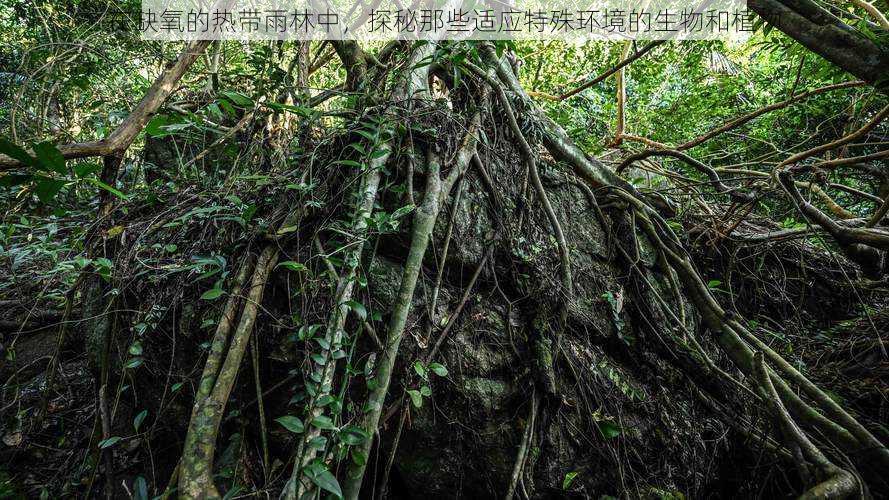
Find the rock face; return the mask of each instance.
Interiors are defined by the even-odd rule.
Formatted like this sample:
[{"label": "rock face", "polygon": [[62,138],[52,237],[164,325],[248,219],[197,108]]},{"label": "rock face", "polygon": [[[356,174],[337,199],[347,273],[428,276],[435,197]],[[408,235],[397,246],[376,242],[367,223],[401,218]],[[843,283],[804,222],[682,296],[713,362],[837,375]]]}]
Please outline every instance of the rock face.
[{"label": "rock face", "polygon": [[[419,409],[411,405],[394,456],[389,492],[396,498],[484,498],[502,496],[509,485],[534,398],[540,401],[518,491],[531,497],[620,495],[631,490],[642,496],[694,495],[705,490],[725,445],[726,429],[697,404],[676,369],[647,354],[645,309],[637,303],[637,293],[615,251],[614,223],[603,228],[586,192],[560,170],[542,162],[541,173],[552,204],[561,222],[569,245],[575,294],[568,298],[562,291],[557,245],[552,230],[512,150],[504,148],[483,159],[485,175],[475,168],[467,175],[438,220],[414,302],[389,402],[397,401],[403,390],[426,386],[411,367],[429,351],[458,305],[470,277],[488,251],[492,254],[435,360],[448,368],[447,377],[429,376],[430,394]],[[381,241],[366,275],[373,311],[389,311],[398,289],[409,230],[409,223]],[[377,478],[392,449],[400,414],[394,413],[383,430]],[[441,289],[433,311],[431,298],[448,232],[450,236]],[[639,239],[639,266],[650,271],[656,259],[647,241]],[[565,304],[569,315],[559,350],[553,346],[559,327],[559,309]],[[671,296],[663,276],[651,272],[649,278],[660,296]],[[402,205],[402,200],[386,199],[384,209],[390,213]],[[151,154],[164,164],[164,150]],[[530,198],[530,208],[518,203]]]},{"label": "rock face", "polygon": [[[701,494],[726,446],[726,428],[695,401],[676,369],[645,354],[646,342],[636,295],[612,258],[608,231],[600,226],[584,192],[566,179],[546,177],[550,200],[562,222],[570,248],[575,295],[568,305],[568,322],[560,353],[553,352],[559,306],[568,298],[560,296],[557,247],[542,211],[534,207],[522,217],[514,211],[520,182],[502,183],[504,190],[493,195],[475,171],[466,178],[455,210],[447,267],[463,271],[446,273],[436,308],[436,325],[445,324],[458,304],[467,281],[498,232],[491,265],[487,265],[436,359],[448,369],[448,377],[430,376],[431,394],[419,408],[411,405],[397,447],[389,485],[394,498],[486,498],[503,496],[509,484],[534,397],[540,400],[518,494],[540,499],[566,495],[596,498],[633,491],[638,496],[664,497]],[[430,258],[424,286],[418,286],[409,336],[417,341],[403,343],[401,386],[393,384],[392,394],[424,385],[410,367],[443,330],[435,327],[426,339],[426,314],[435,279],[436,260]],[[371,273],[370,286],[383,311],[398,285],[400,267],[393,259],[378,259]],[[384,445],[379,462],[389,456],[399,419],[396,413],[382,432]],[[449,217],[442,217],[435,232],[435,250],[443,248]],[[653,254],[643,240],[640,244],[640,266],[653,267]],[[507,165],[489,166],[493,179],[518,174]],[[656,274],[649,275],[660,295],[669,296],[669,286]]]},{"label": "rock face", "polygon": [[[693,335],[720,369],[738,374],[700,328],[695,312],[658,266],[655,248],[642,236],[627,229],[620,210],[605,209],[606,224],[601,224],[585,190],[543,165],[542,173],[549,197],[568,240],[574,285],[572,298],[562,295],[556,242],[537,199],[527,211],[517,206],[523,173],[514,164],[486,162],[490,184],[475,170],[465,177],[460,200],[453,209],[453,225],[442,288],[433,315],[435,325],[445,324],[459,303],[470,276],[492,244],[491,255],[454,327],[434,360],[448,367],[448,377],[430,377],[431,394],[419,408],[411,405],[395,451],[388,489],[394,498],[489,498],[503,496],[509,486],[521,444],[531,420],[532,399],[540,400],[517,490],[519,497],[635,498],[740,497],[800,491],[793,478],[778,477],[763,466],[761,446],[751,434],[762,420],[744,395],[725,396],[738,389],[707,368],[689,346]],[[703,275],[728,281],[739,292],[738,311],[749,318],[780,317],[779,297],[749,290],[766,284],[775,267],[790,275],[806,275],[801,263],[827,258],[802,243],[774,249],[779,263],[758,268],[734,266],[715,257],[701,258]],[[442,327],[427,330],[430,296],[451,217],[441,217],[434,233],[435,256],[427,258],[427,274],[415,297],[411,327],[400,358],[402,378],[394,383],[389,396],[424,385],[410,368],[437,339]],[[837,371],[822,360],[824,345],[805,360],[821,383],[849,400],[863,394],[852,406],[866,416],[886,411],[879,399],[886,386],[845,366],[839,387],[828,375]],[[829,297],[813,288],[801,313],[813,338],[829,341],[844,338],[841,334],[822,335],[821,304],[832,304],[832,315],[860,317],[841,297]],[[377,266],[388,271],[374,275],[370,285],[377,288],[380,310],[385,310],[401,276],[396,251]],[[381,463],[385,463],[393,449],[399,419],[397,412],[382,430]],[[874,355],[877,344],[866,337],[854,345],[874,374],[885,371]],[[885,323],[885,314],[857,319],[861,328]],[[559,309],[567,306],[567,323],[558,350]],[[874,391],[845,391],[842,384],[876,387]],[[616,245],[636,250],[622,257]],[[711,252],[733,251],[725,242]],[[839,271],[824,263],[825,273]]]}]

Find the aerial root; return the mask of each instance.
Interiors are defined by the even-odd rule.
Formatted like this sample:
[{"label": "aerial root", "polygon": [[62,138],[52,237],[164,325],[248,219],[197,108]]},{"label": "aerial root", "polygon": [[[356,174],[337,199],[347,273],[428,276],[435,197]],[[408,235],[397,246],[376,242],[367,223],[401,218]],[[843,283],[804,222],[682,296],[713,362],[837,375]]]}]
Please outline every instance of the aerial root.
[{"label": "aerial root", "polygon": [[[662,251],[679,278],[708,328],[715,334],[715,339],[736,366],[751,379],[755,381],[756,369],[754,347],[778,368],[778,372],[769,371],[769,377],[782,404],[788,405],[787,409],[793,418],[807,426],[816,428],[824,434],[831,444],[851,456],[867,450],[869,456],[882,466],[889,463],[889,450],[862,425],[831,398],[742,325],[734,313],[726,312],[716,301],[709,289],[695,269],[681,243],[663,219],[652,209],[625,191],[616,188],[611,191],[637,211],[637,221],[651,243]],[[790,388],[790,382],[798,385],[809,398],[810,402],[805,401]],[[849,482],[841,473],[835,481],[826,483],[825,487]]]},{"label": "aerial root", "polygon": [[525,430],[517,454],[510,481],[505,498],[507,500],[511,500],[515,493],[517,486],[521,480],[530,445],[533,439],[536,416],[539,404],[539,398],[537,394],[536,389],[532,389],[531,406],[529,410],[529,414],[525,424]]},{"label": "aerial root", "polygon": [[[774,386],[763,356],[762,352],[756,352],[754,360],[757,381],[763,392],[767,403],[782,429],[784,435],[791,447],[800,451],[802,456],[812,462],[817,469],[820,477],[825,479],[801,495],[799,499],[840,499],[850,497],[859,490],[859,484],[857,478],[851,473],[834,465],[808,437],[804,431],[797,425],[783,404]],[[804,481],[809,472],[804,469],[802,474]],[[800,467],[805,467],[801,462]]]},{"label": "aerial root", "polygon": [[[214,498],[219,496],[212,477],[213,461],[218,430],[243,357],[248,346],[266,284],[278,258],[279,251],[276,245],[268,245],[261,252],[256,262],[238,322],[227,348],[225,346],[234,321],[234,314],[228,314],[237,309],[238,300],[232,292],[213,340],[195,403],[180,466],[179,493],[181,498]],[[239,290],[249,273],[249,263],[244,263],[232,291]]]},{"label": "aerial root", "polygon": [[558,329],[555,336],[554,356],[558,356],[561,349],[561,340],[566,327],[570,297],[573,296],[573,282],[570,259],[570,254],[565,236],[559,219],[554,210],[540,178],[534,152],[519,125],[512,105],[506,93],[503,83],[492,75],[467,60],[466,66],[474,73],[485,81],[494,90],[499,102],[505,113],[509,127],[518,144],[520,153],[530,175],[531,181],[549,222],[557,243],[559,254],[562,286],[565,297],[561,304]]},{"label": "aerial root", "polygon": [[[381,176],[380,170],[388,158],[387,154],[371,164],[363,175],[358,191],[353,220],[351,248],[344,261],[346,265],[338,277],[328,259],[324,259],[336,284],[331,309],[331,314],[325,327],[324,338],[327,342],[327,347],[320,355],[325,362],[314,366],[314,375],[310,379],[319,381],[318,386],[309,402],[305,414],[307,423],[322,414],[323,409],[318,403],[323,398],[330,395],[333,389],[333,380],[338,363],[333,357],[334,351],[340,349],[343,343],[345,323],[351,310],[349,303],[352,299],[358,265],[360,260],[368,230],[368,225],[377,196]],[[312,486],[312,481],[301,477],[303,468],[316,458],[316,450],[308,444],[322,432],[317,427],[311,426],[306,428],[301,437],[295,453],[293,469],[281,497],[287,499],[301,498]],[[320,242],[316,237],[315,242],[320,249]]]},{"label": "aerial root", "polygon": [[[436,152],[428,151],[426,165],[426,185],[422,202],[414,213],[410,245],[400,284],[390,318],[384,343],[385,347],[378,360],[373,378],[375,388],[369,392],[364,407],[368,409],[362,420],[362,427],[369,436],[376,434],[401,342],[403,338],[418,278],[422,268],[422,263],[434,227],[440,212],[457,181],[466,171],[476,153],[477,135],[481,125],[481,113],[477,109],[472,116],[448,174],[442,176],[441,159]],[[353,500],[358,498],[367,463],[363,463],[352,463],[347,471],[343,491],[346,499]],[[366,457],[369,456],[373,440],[368,438],[355,448]],[[419,50],[413,56],[421,56],[423,51]]]}]

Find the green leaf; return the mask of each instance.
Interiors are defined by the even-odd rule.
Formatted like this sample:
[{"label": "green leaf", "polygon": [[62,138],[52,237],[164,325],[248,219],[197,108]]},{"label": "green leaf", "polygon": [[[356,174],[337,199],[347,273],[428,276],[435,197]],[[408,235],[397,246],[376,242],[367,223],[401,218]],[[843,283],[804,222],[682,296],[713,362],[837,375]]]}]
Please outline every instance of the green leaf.
[{"label": "green leaf", "polygon": [[224,294],[224,290],[217,288],[213,288],[204,293],[200,298],[202,300],[214,300]]},{"label": "green leaf", "polygon": [[298,338],[301,340],[305,340],[313,338],[315,333],[322,327],[318,324],[314,324],[309,326],[304,325],[299,328],[298,333]]},{"label": "green leaf", "polygon": [[307,271],[309,269],[304,265],[294,261],[287,261],[279,263],[277,267],[284,267],[290,271],[299,272]]},{"label": "green leaf", "polygon": [[136,357],[131,359],[123,366],[127,369],[133,369],[138,367],[142,365],[144,361],[144,359],[140,357]]},{"label": "green leaf", "polygon": [[310,440],[308,444],[309,449],[312,449],[320,451],[325,449],[327,445],[327,438],[323,436],[317,436]]},{"label": "green leaf", "polygon": [[319,415],[312,420],[312,425],[317,428],[324,430],[330,430],[335,429],[333,422],[329,417],[323,415]]},{"label": "green leaf", "polygon": [[386,148],[382,148],[374,150],[370,156],[371,159],[376,159],[381,158],[389,154],[390,150]]},{"label": "green leaf", "polygon": [[142,424],[147,416],[148,412],[147,410],[143,410],[136,415],[133,422],[134,430],[138,432]]},{"label": "green leaf", "polygon": [[351,456],[352,460],[356,465],[361,466],[365,465],[367,461],[366,456],[362,450],[358,448],[352,448],[351,452]]},{"label": "green leaf", "polygon": [[47,178],[43,177],[39,177],[34,187],[34,191],[38,198],[44,203],[50,203],[61,189],[66,183],[66,181]]},{"label": "green leaf", "polygon": [[34,176],[29,174],[7,174],[9,175],[0,176],[0,186],[5,187],[12,187],[28,183],[33,180]]},{"label": "green leaf", "polygon": [[128,351],[131,355],[136,356],[140,356],[143,352],[143,348],[141,342],[137,341],[136,341],[129,347]]},{"label": "green leaf", "polygon": [[422,406],[423,399],[422,395],[419,391],[415,390],[406,390],[411,399],[412,404],[417,408],[421,408]]},{"label": "green leaf", "polygon": [[336,478],[324,467],[319,465],[318,465],[315,467],[311,467],[307,468],[307,474],[316,485],[322,489],[329,492],[338,498],[342,498],[342,490]]},{"label": "green leaf", "polygon": [[122,438],[118,436],[113,436],[101,441],[97,444],[101,450],[112,446],[121,440]]},{"label": "green leaf", "polygon": [[87,181],[97,187],[109,192],[115,196],[119,198],[124,200],[129,199],[127,195],[113,187],[105,183],[100,180],[93,178],[91,178]]},{"label": "green leaf", "polygon": [[362,321],[366,320],[367,316],[367,311],[363,304],[353,300],[351,300],[344,303],[349,306],[352,311],[354,311],[357,316],[359,316]]},{"label": "green leaf", "polygon": [[359,427],[353,425],[345,427],[340,433],[340,440],[345,444],[349,446],[356,446],[366,441],[369,437],[366,431]]},{"label": "green leaf", "polygon": [[409,213],[415,209],[415,205],[410,204],[396,210],[392,213],[391,218],[396,219],[400,218]]},{"label": "green leaf", "polygon": [[233,500],[240,497],[241,493],[244,489],[241,485],[236,485],[227,491],[225,495],[222,500]]},{"label": "green leaf", "polygon": [[217,103],[213,102],[207,106],[207,109],[210,114],[217,119],[223,118],[224,116],[222,111]]},{"label": "green leaf", "polygon": [[160,114],[153,117],[146,125],[144,130],[145,130],[146,135],[158,138],[165,137],[173,134],[174,133],[164,128],[171,123],[170,117],[166,115]]},{"label": "green leaf", "polygon": [[124,230],[124,226],[120,225],[117,225],[107,230],[107,234],[106,232],[108,238],[113,238],[121,234]]},{"label": "green leaf", "polygon": [[245,95],[238,92],[230,91],[223,91],[219,93],[221,94],[230,101],[237,106],[242,107],[253,107],[254,101]]},{"label": "green leaf", "polygon": [[148,487],[147,481],[144,477],[138,476],[134,481],[133,486],[134,492],[133,496],[134,500],[149,500]]},{"label": "green leaf", "polygon": [[610,422],[605,421],[603,422],[598,422],[598,427],[603,436],[607,439],[611,439],[617,437],[621,434],[621,428],[616,423]]},{"label": "green leaf", "polygon": [[20,147],[4,136],[0,136],[0,153],[4,154],[28,166],[35,166],[35,159],[28,154],[24,149]]},{"label": "green leaf", "polygon": [[419,361],[416,361],[413,365],[413,367],[415,371],[422,379],[426,380],[428,379],[428,375],[426,369],[423,364]]},{"label": "green leaf", "polygon": [[67,174],[64,157],[54,144],[48,141],[39,143],[33,147],[39,167],[47,170],[56,172],[63,175]]},{"label": "green leaf", "polygon": [[338,160],[333,163],[351,167],[359,168],[359,169],[364,167],[365,166],[361,163],[353,160]]},{"label": "green leaf", "polygon": [[562,487],[562,489],[567,491],[572,483],[574,481],[578,474],[578,472],[570,472],[565,475],[565,476],[563,480]]},{"label": "green leaf", "polygon": [[430,363],[427,367],[431,370],[437,375],[441,377],[448,377],[448,371],[445,366],[438,363]]},{"label": "green leaf", "polygon": [[709,280],[707,286],[712,289],[716,288],[722,284],[723,283],[719,280]]},{"label": "green leaf", "polygon": [[288,416],[283,416],[276,419],[275,420],[289,431],[296,434],[300,434],[304,432],[304,424],[299,418],[295,416],[287,415]]},{"label": "green leaf", "polygon": [[269,108],[278,111],[286,111],[297,114],[304,117],[310,117],[312,114],[312,109],[299,106],[284,104],[273,102],[269,102],[264,104]]},{"label": "green leaf", "polygon": [[228,100],[221,100],[217,102],[222,109],[224,113],[228,115],[233,116],[237,115],[237,112]]}]

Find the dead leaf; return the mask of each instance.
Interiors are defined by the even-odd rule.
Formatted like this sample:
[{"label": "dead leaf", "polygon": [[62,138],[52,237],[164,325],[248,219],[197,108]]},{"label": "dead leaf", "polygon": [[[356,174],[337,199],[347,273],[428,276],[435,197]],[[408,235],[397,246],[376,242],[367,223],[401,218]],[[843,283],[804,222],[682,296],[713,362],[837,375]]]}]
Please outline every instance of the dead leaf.
[{"label": "dead leaf", "polygon": [[4,444],[10,447],[16,447],[20,445],[23,441],[23,436],[21,432],[13,432],[15,433],[10,433],[3,436],[2,440]]}]

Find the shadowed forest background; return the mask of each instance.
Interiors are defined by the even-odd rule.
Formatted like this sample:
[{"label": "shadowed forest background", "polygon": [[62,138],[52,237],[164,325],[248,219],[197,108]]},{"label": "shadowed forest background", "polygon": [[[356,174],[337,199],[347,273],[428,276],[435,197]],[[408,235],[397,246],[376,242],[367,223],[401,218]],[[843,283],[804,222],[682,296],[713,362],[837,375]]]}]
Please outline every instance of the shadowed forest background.
[{"label": "shadowed forest background", "polygon": [[139,40],[138,31],[108,28],[109,15],[138,11],[139,2],[98,0],[2,0],[0,15],[0,498],[732,498],[886,498],[889,494],[889,258],[889,5],[884,1],[749,0],[757,29],[749,41],[623,42],[214,42],[164,43]]}]

